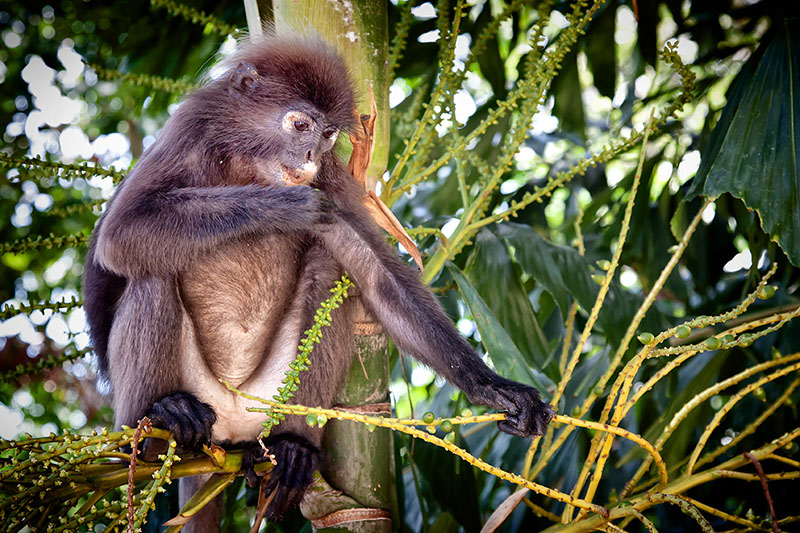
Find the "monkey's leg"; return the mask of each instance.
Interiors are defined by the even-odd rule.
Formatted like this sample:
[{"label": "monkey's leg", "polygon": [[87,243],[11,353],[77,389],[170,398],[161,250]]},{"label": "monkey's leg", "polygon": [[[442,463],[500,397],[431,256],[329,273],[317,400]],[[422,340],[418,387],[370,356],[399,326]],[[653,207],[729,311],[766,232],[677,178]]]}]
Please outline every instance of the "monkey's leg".
[{"label": "monkey's leg", "polygon": [[106,269],[130,279],[152,275],[170,277],[182,271],[200,256],[231,240],[277,232],[288,233],[317,230],[331,222],[330,205],[320,191],[307,187],[266,187],[257,185],[183,188],[147,190],[130,185],[121,189],[104,217],[98,233],[95,254],[97,262]]},{"label": "monkey's leg", "polygon": [[[176,290],[169,281],[156,278],[146,278],[129,282],[119,301],[109,339],[108,356],[116,423],[134,427],[143,416],[148,415],[155,426],[169,430],[175,438],[180,450],[197,451],[210,440],[212,426],[216,417],[212,408],[192,395],[183,391],[179,353],[182,313]],[[142,448],[142,455],[147,460],[152,460],[165,450],[166,442],[147,438]],[[202,372],[203,368],[196,368],[194,372]]]},{"label": "monkey's leg", "polygon": [[[264,442],[271,454],[275,455],[276,463],[265,486],[266,494],[276,491],[266,515],[269,520],[278,519],[299,502],[312,480],[313,473],[319,466],[319,453],[323,432],[322,428],[310,428],[303,417],[289,415],[273,430],[272,435]],[[351,306],[346,302],[333,312],[330,326],[322,327],[322,337],[311,353],[309,370],[301,372],[299,389],[291,402],[312,406],[330,407],[349,367],[353,351]],[[299,318],[293,344],[287,344],[295,353],[302,332],[311,327],[315,313],[321,303],[331,296],[330,290],[343,272],[325,248],[315,244],[305,255],[296,297],[293,302],[289,315]],[[252,472],[252,464],[264,460],[262,449],[251,445],[245,456],[243,470]],[[256,477],[248,474],[251,484]],[[289,368],[276,370],[285,372]]]},{"label": "monkey's leg", "polygon": [[542,434],[553,413],[549,405],[541,400],[536,389],[498,376],[480,358],[457,330],[427,287],[422,284],[416,272],[398,258],[395,251],[387,245],[370,220],[362,212],[346,212],[330,230],[320,235],[327,248],[335,258],[354,278],[368,307],[372,311],[401,350],[409,353],[465,392],[472,402],[507,412],[507,419],[498,423],[502,430],[515,435],[524,436]]},{"label": "monkey's leg", "polygon": [[180,388],[180,379],[178,349],[181,320],[180,306],[174,286],[167,280],[151,277],[129,281],[119,301],[109,337],[108,354],[109,377],[113,393],[113,405],[117,425],[135,426],[137,422],[157,400]]}]

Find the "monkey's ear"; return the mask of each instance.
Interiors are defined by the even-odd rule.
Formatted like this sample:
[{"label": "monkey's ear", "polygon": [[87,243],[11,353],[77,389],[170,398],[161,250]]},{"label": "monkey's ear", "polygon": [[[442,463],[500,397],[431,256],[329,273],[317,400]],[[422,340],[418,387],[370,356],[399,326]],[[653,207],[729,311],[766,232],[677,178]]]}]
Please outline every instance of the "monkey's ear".
[{"label": "monkey's ear", "polygon": [[231,96],[238,97],[253,91],[260,76],[257,70],[252,64],[245,62],[240,62],[231,74],[229,86],[229,92]]}]

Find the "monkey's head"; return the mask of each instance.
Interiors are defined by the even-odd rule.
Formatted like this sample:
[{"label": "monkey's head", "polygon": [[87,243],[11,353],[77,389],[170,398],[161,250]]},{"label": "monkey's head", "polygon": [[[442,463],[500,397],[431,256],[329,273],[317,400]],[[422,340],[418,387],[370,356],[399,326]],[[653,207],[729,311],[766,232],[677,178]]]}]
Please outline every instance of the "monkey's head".
[{"label": "monkey's head", "polygon": [[240,135],[235,135],[246,154],[260,160],[272,179],[287,185],[306,185],[314,179],[325,155],[332,149],[341,131],[350,129],[354,122],[354,97],[346,66],[340,57],[320,42],[286,40],[270,37],[256,44],[247,46],[233,57],[227,77],[227,95],[240,124],[246,123]]}]

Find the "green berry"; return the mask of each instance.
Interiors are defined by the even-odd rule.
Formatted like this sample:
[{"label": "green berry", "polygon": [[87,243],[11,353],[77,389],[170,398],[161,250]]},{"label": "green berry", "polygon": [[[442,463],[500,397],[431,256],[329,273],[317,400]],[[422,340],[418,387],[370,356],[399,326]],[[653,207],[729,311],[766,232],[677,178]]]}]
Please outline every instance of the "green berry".
[{"label": "green berry", "polygon": [[605,280],[605,276],[604,276],[600,274],[594,274],[590,277],[595,283],[602,286]]},{"label": "green berry", "polygon": [[705,345],[708,349],[713,350],[715,350],[719,348],[721,344],[721,341],[716,337],[710,337],[705,341]]},{"label": "green berry", "polygon": [[743,347],[749,347],[752,343],[753,342],[752,338],[752,334],[745,333],[745,334],[740,335],[739,339],[740,341],[740,345]]},{"label": "green berry", "polygon": [[453,444],[455,440],[455,432],[451,431],[444,436],[444,441],[448,443]]},{"label": "green berry", "polygon": [[460,416],[465,417],[469,417],[473,415],[473,414],[470,408],[466,407],[463,407],[460,412]]},{"label": "green berry", "polygon": [[378,426],[376,426],[372,424],[366,424],[366,427],[367,431],[371,433],[374,432],[377,427]]},{"label": "green berry", "polygon": [[436,430],[436,426],[432,425],[429,425],[425,427],[427,432],[430,434],[435,434]]},{"label": "green berry", "polygon": [[322,427],[327,423],[328,419],[326,415],[320,414],[321,415],[317,415],[317,426]]},{"label": "green berry", "polygon": [[452,425],[451,421],[447,420],[444,420],[440,425],[442,430],[446,433],[448,433],[452,431]]},{"label": "green berry", "polygon": [[428,411],[423,414],[422,419],[426,424],[429,424],[433,422],[435,418],[435,416],[433,412]]},{"label": "green berry", "polygon": [[640,342],[644,345],[651,344],[654,340],[654,336],[652,333],[648,332],[642,332],[637,337]]},{"label": "green berry", "polygon": [[758,295],[759,298],[764,300],[772,298],[776,294],[777,287],[773,285],[765,285],[760,291]]},{"label": "green berry", "polygon": [[678,339],[683,339],[687,338],[690,334],[691,333],[691,329],[689,326],[683,325],[677,328],[675,332],[675,337],[680,338]]},{"label": "green berry", "polygon": [[611,267],[611,265],[610,261],[604,259],[602,260],[598,260],[597,263],[598,267],[603,270],[606,271]]},{"label": "green berry", "polygon": [[757,387],[753,392],[754,396],[759,400],[763,402],[766,402],[766,394],[763,388],[764,387]]},{"label": "green berry", "polygon": [[311,413],[306,416],[306,421],[307,425],[312,427],[316,425],[318,420],[317,415],[312,413]]}]

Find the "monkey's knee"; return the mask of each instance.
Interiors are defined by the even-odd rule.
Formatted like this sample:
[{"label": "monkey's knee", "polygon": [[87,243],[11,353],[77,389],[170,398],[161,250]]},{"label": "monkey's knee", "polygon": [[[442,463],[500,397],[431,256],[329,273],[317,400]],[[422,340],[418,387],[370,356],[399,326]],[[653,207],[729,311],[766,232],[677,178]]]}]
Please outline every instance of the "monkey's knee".
[{"label": "monkey's knee", "polygon": [[[151,420],[154,427],[165,429],[171,432],[178,446],[179,451],[199,452],[204,444],[208,444],[211,440],[212,428],[216,420],[216,414],[211,406],[198,400],[194,395],[184,392],[175,392],[154,403],[147,415]],[[142,455],[145,460],[152,460],[165,450],[166,443],[157,439],[146,439],[142,448]]]}]

